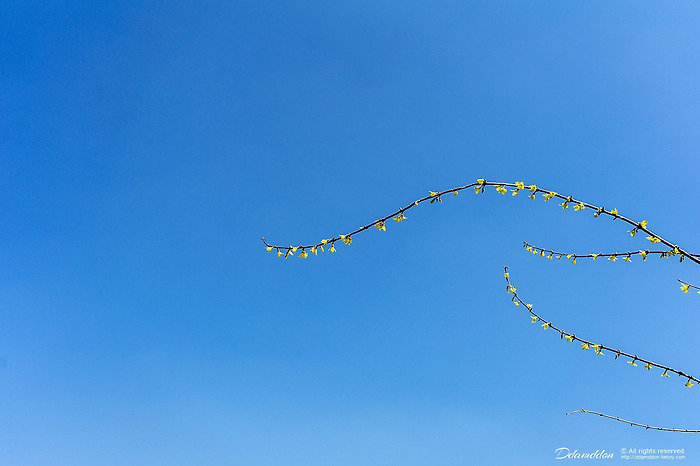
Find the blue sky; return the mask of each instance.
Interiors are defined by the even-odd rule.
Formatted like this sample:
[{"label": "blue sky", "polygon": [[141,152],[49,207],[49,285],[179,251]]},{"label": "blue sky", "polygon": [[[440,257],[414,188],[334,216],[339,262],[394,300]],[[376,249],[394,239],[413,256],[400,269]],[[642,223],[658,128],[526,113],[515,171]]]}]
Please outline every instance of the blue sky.
[{"label": "blue sky", "polygon": [[459,186],[481,178],[532,183],[649,221],[651,230],[697,253],[698,212],[695,193],[700,165],[700,42],[696,36],[700,10],[695,2],[295,2],[9,2],[0,4],[0,358],[0,463],[12,465],[167,465],[549,464],[557,447],[619,453],[621,448],[685,448],[689,462],[700,461],[700,437],[638,429],[588,415],[563,416],[579,407],[661,426],[700,429],[699,387],[685,388],[682,380],[587,353],[530,323],[527,313],[510,303],[501,270],[507,264],[520,294],[548,319],[571,332],[698,375],[700,367],[696,349],[700,296],[681,293],[675,278],[700,283],[697,265],[657,259],[568,263],[537,258],[522,249],[522,241],[563,251],[602,252],[644,249],[649,242],[619,222],[521,196],[466,193],[411,210],[405,223],[363,233],[333,255],[283,260],[265,252],[259,237],[281,244],[309,243],[355,229],[433,191]]}]

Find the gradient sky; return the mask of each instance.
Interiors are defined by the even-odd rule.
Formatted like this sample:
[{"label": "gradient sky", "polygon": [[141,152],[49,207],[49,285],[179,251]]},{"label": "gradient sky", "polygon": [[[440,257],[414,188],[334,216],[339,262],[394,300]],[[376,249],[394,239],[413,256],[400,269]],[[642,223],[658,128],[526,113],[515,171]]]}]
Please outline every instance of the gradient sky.
[{"label": "gradient sky", "polygon": [[524,252],[522,241],[563,251],[602,252],[646,249],[644,236],[630,237],[625,224],[522,197],[466,193],[411,210],[405,222],[363,233],[332,255],[282,260],[265,251],[259,237],[281,244],[308,243],[353,230],[433,191],[459,186],[480,178],[531,183],[619,211],[690,251],[699,252],[697,193],[700,164],[700,8],[696,2],[412,2],[357,1],[347,2],[108,2],[4,0],[0,10],[0,465],[395,465],[550,464],[557,448],[613,452],[618,463],[621,448],[684,448],[690,465],[700,462],[700,435],[647,431],[589,415],[564,416],[580,407],[659,426],[700,429],[700,387],[685,388],[684,380],[593,355],[532,324],[525,311],[510,304],[501,270],[507,264],[518,292],[546,318],[575,334],[700,375],[697,330],[700,325],[700,296],[681,293],[675,278],[700,283],[700,269],[688,261],[548,261]]}]

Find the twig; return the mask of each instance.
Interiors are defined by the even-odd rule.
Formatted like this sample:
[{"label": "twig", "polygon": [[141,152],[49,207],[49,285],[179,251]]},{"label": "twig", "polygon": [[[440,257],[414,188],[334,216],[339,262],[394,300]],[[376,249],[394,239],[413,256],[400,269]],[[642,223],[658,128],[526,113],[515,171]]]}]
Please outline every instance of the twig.
[{"label": "twig", "polygon": [[669,428],[646,425],[601,413],[583,409],[573,411],[565,414],[568,415],[578,413],[585,413],[592,414],[607,418],[634,426],[642,427],[648,429],[663,431],[679,432],[694,433],[700,433],[700,430],[688,429]]},{"label": "twig", "polygon": [[[618,258],[622,258],[626,263],[630,261],[631,256],[640,255],[645,262],[648,255],[659,255],[660,258],[666,258],[680,254],[673,249],[667,251],[655,250],[644,250],[609,253],[597,253],[581,254],[561,252],[535,246],[527,242],[523,242],[523,246],[527,251],[537,255],[551,259],[555,258],[559,260],[563,257],[572,260],[583,258],[591,258],[595,260],[599,258],[608,258],[608,260],[617,261]],[[691,257],[700,258],[699,254],[689,254]],[[680,255],[680,261],[682,262],[686,256]]]},{"label": "twig", "polygon": [[687,379],[685,386],[691,387],[700,382],[700,379],[665,365],[653,362],[647,359],[601,344],[597,344],[579,337],[574,334],[564,331],[543,318],[533,311],[533,306],[524,302],[519,296],[516,289],[510,281],[508,267],[504,267],[504,274],[507,285],[507,291],[512,294],[512,301],[519,306],[522,304],[529,312],[532,316],[532,323],[542,322],[542,327],[546,330],[550,328],[559,333],[561,338],[571,342],[577,341],[582,343],[582,349],[586,350],[593,348],[596,355],[604,355],[603,350],[614,352],[616,360],[619,356],[624,356],[630,359],[626,362],[633,366],[637,367],[637,362],[644,363],[644,367],[649,370],[653,367],[663,369],[662,377],[669,377],[668,373],[670,372]]}]

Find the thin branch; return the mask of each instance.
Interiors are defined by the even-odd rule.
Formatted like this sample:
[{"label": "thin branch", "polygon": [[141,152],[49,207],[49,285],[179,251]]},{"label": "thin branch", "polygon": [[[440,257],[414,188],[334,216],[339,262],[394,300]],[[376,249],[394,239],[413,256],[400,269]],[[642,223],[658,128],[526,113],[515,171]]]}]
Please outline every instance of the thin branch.
[{"label": "thin branch", "polygon": [[568,415],[578,413],[584,413],[593,414],[620,422],[628,424],[631,426],[636,426],[654,430],[675,432],[700,433],[700,430],[688,429],[669,428],[653,426],[639,423],[597,412],[583,409],[573,411],[565,414]]},{"label": "thin branch", "polygon": [[682,285],[681,284],[681,289],[684,293],[688,293],[690,289],[693,289],[698,290],[698,294],[700,294],[700,287],[691,284],[679,279],[677,279]]},{"label": "thin branch", "polygon": [[[631,256],[640,255],[645,262],[648,255],[659,255],[660,258],[666,258],[680,254],[673,249],[665,251],[657,250],[643,250],[622,252],[610,253],[597,253],[581,254],[561,252],[535,246],[527,242],[523,242],[523,246],[527,251],[537,255],[551,259],[555,258],[559,260],[563,257],[573,261],[582,258],[591,258],[595,260],[599,258],[608,258],[608,260],[616,261],[620,258],[627,262],[631,261]],[[699,254],[689,254],[691,257],[700,258]],[[682,262],[686,256],[680,255],[679,261]]]},{"label": "thin branch", "polygon": [[633,366],[637,367],[637,362],[644,363],[644,367],[649,370],[653,367],[663,369],[662,377],[669,377],[668,373],[670,372],[687,379],[685,386],[691,387],[700,382],[700,379],[665,365],[653,362],[647,359],[601,344],[597,344],[585,339],[578,337],[574,334],[562,330],[533,311],[533,306],[524,302],[519,296],[516,289],[510,281],[508,267],[504,267],[504,274],[507,284],[507,291],[512,294],[512,301],[518,306],[523,305],[529,312],[532,316],[532,323],[542,322],[542,327],[546,330],[550,328],[560,334],[560,338],[572,342],[576,341],[581,342],[583,351],[593,348],[596,355],[604,355],[603,350],[609,351],[615,354],[615,360],[622,355],[630,359],[626,362]]},{"label": "thin branch", "polygon": [[324,250],[324,246],[329,248],[330,252],[335,252],[335,241],[342,241],[346,244],[352,244],[352,236],[374,227],[381,231],[386,231],[385,222],[392,218],[398,223],[406,219],[405,213],[412,208],[424,202],[442,203],[442,196],[450,193],[456,196],[460,191],[473,188],[477,194],[484,192],[487,186],[494,186],[497,192],[506,195],[507,187],[514,188],[511,192],[512,196],[517,196],[521,190],[530,192],[529,197],[534,200],[537,193],[542,193],[545,201],[555,198],[564,201],[559,204],[563,209],[567,209],[570,204],[574,205],[573,211],[581,211],[590,207],[594,212],[594,217],[605,215],[618,219],[632,226],[631,234],[635,234],[639,231],[646,233],[649,240],[653,243],[661,243],[673,249],[677,249],[678,253],[686,257],[695,263],[700,264],[700,257],[696,257],[651,231],[647,227],[648,221],[636,222],[622,215],[615,209],[610,210],[575,199],[571,196],[566,196],[531,185],[527,186],[522,182],[509,183],[505,182],[491,182],[481,179],[459,187],[437,192],[430,191],[428,196],[423,197],[396,211],[348,233],[322,240],[312,244],[293,246],[285,246],[269,243],[263,237],[262,240],[268,251],[276,250],[278,256],[287,258],[301,248],[300,258],[308,257],[307,249],[314,254]]}]

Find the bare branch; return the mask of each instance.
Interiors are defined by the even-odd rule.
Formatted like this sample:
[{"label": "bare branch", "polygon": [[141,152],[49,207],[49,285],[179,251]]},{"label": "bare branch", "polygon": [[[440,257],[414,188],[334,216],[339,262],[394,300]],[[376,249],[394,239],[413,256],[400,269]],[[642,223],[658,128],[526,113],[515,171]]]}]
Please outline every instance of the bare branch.
[{"label": "bare branch", "polygon": [[644,427],[642,428],[663,431],[679,432],[694,433],[700,433],[700,430],[689,429],[669,428],[653,426],[639,423],[597,412],[583,409],[573,411],[565,414],[567,415],[579,413],[585,413],[592,414],[607,418],[633,426]]}]

